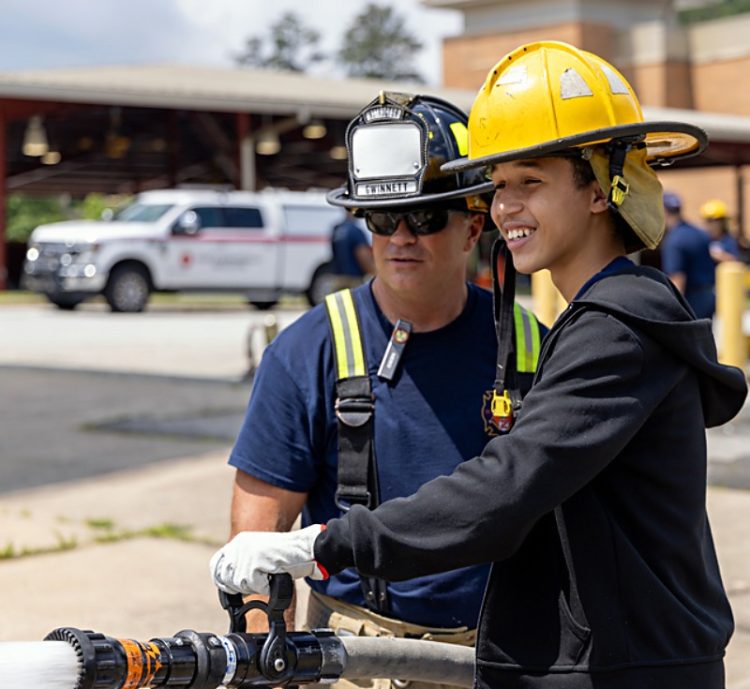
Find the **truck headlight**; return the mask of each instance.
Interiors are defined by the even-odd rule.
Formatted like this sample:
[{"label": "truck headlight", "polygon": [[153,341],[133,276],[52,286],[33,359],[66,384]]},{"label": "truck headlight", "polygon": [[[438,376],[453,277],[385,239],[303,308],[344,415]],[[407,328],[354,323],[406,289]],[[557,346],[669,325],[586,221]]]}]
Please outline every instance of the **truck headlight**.
[{"label": "truck headlight", "polygon": [[27,249],[26,255],[26,260],[31,261],[31,262],[36,261],[39,257],[39,251],[36,246],[32,246]]}]

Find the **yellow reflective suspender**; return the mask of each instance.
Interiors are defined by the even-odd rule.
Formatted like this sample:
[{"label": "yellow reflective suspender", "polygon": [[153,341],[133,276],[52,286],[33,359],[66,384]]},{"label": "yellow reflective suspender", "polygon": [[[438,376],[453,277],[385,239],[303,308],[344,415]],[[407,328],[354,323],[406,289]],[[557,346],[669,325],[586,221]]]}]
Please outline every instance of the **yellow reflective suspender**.
[{"label": "yellow reflective suspender", "polygon": [[[338,461],[335,505],[345,513],[353,505],[358,504],[373,510],[379,503],[374,448],[374,400],[364,350],[364,344],[352,291],[347,289],[325,296],[325,302],[333,344],[333,357],[336,369],[336,389],[335,412],[338,423]],[[386,581],[360,574],[361,586],[367,607],[382,614],[390,611]]]},{"label": "yellow reflective suspender", "polygon": [[537,367],[540,350],[540,333],[538,321],[532,313],[515,303],[514,308],[514,320],[516,340],[516,359],[517,373],[534,373]]},{"label": "yellow reflective suspender", "polygon": [[336,364],[337,381],[358,376],[366,376],[367,372],[360,328],[351,290],[347,289],[325,296],[325,302],[328,313],[333,340],[334,350],[334,357]]}]

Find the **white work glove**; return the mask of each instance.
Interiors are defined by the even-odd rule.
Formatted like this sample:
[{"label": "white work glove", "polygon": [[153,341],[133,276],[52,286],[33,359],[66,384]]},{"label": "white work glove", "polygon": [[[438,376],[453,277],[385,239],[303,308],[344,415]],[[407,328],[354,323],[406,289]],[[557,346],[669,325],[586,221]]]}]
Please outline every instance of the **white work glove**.
[{"label": "white work glove", "polygon": [[314,560],[313,544],[324,527],[317,524],[289,533],[267,532],[241,532],[214,554],[210,562],[210,570],[214,584],[226,593],[255,594],[269,594],[268,574],[288,573],[294,578],[308,577],[318,580],[328,579],[328,572]]}]

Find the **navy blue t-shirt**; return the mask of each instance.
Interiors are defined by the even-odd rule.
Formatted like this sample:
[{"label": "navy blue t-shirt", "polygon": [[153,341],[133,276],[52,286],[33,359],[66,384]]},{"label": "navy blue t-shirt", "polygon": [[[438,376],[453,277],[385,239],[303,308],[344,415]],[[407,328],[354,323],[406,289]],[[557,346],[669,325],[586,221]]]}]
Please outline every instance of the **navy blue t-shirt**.
[{"label": "navy blue t-shirt", "polygon": [[[451,473],[460,462],[478,455],[492,436],[485,420],[496,367],[496,343],[490,293],[469,284],[467,305],[456,320],[435,332],[411,334],[394,384],[378,380],[376,373],[393,328],[378,307],[368,284],[354,290],[375,402],[375,447],[381,501],[410,495],[431,478]],[[334,503],[337,473],[337,428],[333,411],[335,386],[331,339],[325,309],[318,305],[282,332],[265,351],[256,377],[246,417],[229,462],[246,473],[275,486],[309,494],[302,516],[303,524],[324,523],[340,514]],[[488,567],[480,566],[389,584],[392,616],[412,623],[438,627],[476,626]],[[315,590],[353,604],[364,605],[358,574],[350,568],[323,582],[308,581]]]},{"label": "navy blue t-shirt", "polygon": [[618,256],[608,264],[600,271],[587,280],[584,284],[578,291],[574,298],[574,300],[579,298],[582,295],[596,282],[606,276],[610,275],[634,265],[632,261],[624,256]]},{"label": "navy blue t-shirt", "polygon": [[741,260],[741,253],[738,241],[732,236],[728,234],[724,234],[720,239],[711,241],[711,247],[716,246],[720,249],[734,256],[737,260]]},{"label": "navy blue t-shirt", "polygon": [[686,277],[685,298],[698,317],[712,317],[714,309],[714,300],[713,289],[715,282],[715,265],[709,251],[710,239],[706,232],[686,222],[682,222],[667,232],[661,246],[662,270],[668,275],[681,272]]},{"label": "navy blue t-shirt", "polygon": [[358,246],[369,245],[366,233],[353,221],[348,219],[334,227],[332,234],[332,268],[333,272],[340,275],[363,276],[364,272],[356,258],[355,252]]}]

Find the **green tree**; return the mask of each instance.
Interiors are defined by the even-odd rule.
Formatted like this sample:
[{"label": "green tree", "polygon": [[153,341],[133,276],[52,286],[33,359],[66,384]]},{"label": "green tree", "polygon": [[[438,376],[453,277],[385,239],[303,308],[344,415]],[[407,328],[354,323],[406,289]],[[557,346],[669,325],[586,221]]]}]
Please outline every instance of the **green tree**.
[{"label": "green tree", "polygon": [[719,0],[705,6],[686,9],[679,12],[680,21],[685,24],[691,24],[750,12],[750,0]]},{"label": "green tree", "polygon": [[342,45],[337,54],[337,59],[350,77],[381,78],[391,80],[408,80],[422,82],[423,78],[414,67],[413,62],[416,53],[422,49],[423,45],[405,29],[402,17],[396,13],[392,7],[370,3],[354,20],[345,33]]},{"label": "green tree", "polygon": [[287,12],[271,27],[269,36],[253,36],[246,40],[244,51],[233,58],[240,65],[301,72],[305,72],[311,65],[324,59],[325,55],[316,48],[321,37],[318,31],[304,25],[297,15],[292,12]]},{"label": "green tree", "polygon": [[7,200],[7,222],[6,235],[8,241],[17,242],[26,242],[30,234],[38,225],[65,220],[67,215],[59,197],[43,197],[29,196],[22,194],[10,194]]}]

